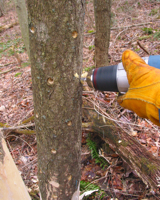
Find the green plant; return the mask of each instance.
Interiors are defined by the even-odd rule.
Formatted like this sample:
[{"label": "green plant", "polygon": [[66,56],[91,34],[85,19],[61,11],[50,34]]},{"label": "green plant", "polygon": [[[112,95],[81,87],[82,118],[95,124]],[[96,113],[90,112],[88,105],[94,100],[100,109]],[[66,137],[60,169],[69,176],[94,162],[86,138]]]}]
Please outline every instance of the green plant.
[{"label": "green plant", "polygon": [[160,41],[160,31],[157,31],[154,35],[153,37],[159,39]]},{"label": "green plant", "polygon": [[156,9],[152,9],[150,13],[149,12],[149,16],[152,16],[157,14],[158,12],[158,10]]},{"label": "green plant", "polygon": [[138,7],[141,7],[141,3],[139,1],[138,3]]},{"label": "green plant", "polygon": [[80,181],[80,191],[84,191],[82,192],[92,190],[100,189],[99,186],[96,185],[89,182],[84,181]]},{"label": "green plant", "polygon": [[9,49],[8,52],[9,56],[10,56],[14,55],[14,51],[11,49]]},{"label": "green plant", "polygon": [[88,33],[92,33],[96,31],[93,30],[88,30]]},{"label": "green plant", "polygon": [[19,72],[15,74],[15,78],[16,77],[22,74],[22,72]]},{"label": "green plant", "polygon": [[90,66],[92,67],[88,67],[84,68],[84,71],[88,71],[87,72],[95,68],[95,66]]},{"label": "green plant", "polygon": [[138,40],[141,40],[139,41],[144,40],[145,40],[152,37],[152,35],[144,35],[146,36],[139,37]]},{"label": "green plant", "polygon": [[105,160],[107,159],[105,159],[99,155],[97,147],[95,142],[93,141],[89,138],[85,141],[87,142],[87,146],[88,146],[91,152],[91,157],[96,160],[94,161],[98,164],[100,164],[100,166],[104,168],[104,167],[109,166],[109,163]]},{"label": "green plant", "polygon": [[138,48],[134,50],[137,52],[141,50]]},{"label": "green plant", "polygon": [[153,35],[153,29],[151,28],[145,27],[141,29],[145,32],[145,34],[151,35],[152,33]]},{"label": "green plant", "polygon": [[99,199],[102,199],[105,195],[106,193],[102,190],[101,190],[99,186],[91,183],[89,182],[84,181],[80,181],[80,188],[81,194],[82,194],[87,191],[98,190],[97,192],[98,192]]},{"label": "green plant", "polygon": [[93,45],[89,46],[89,50],[94,49],[94,47],[96,46]]},{"label": "green plant", "polygon": [[9,39],[8,41],[4,43],[0,43],[0,53],[4,52],[4,51],[13,46],[15,47],[21,40],[21,38],[18,38],[11,41]]},{"label": "green plant", "polygon": [[30,62],[24,62],[26,63],[22,63],[22,68],[30,65]]},{"label": "green plant", "polygon": [[23,53],[27,50],[26,49],[24,45],[22,46],[21,46],[15,50],[19,53]]}]

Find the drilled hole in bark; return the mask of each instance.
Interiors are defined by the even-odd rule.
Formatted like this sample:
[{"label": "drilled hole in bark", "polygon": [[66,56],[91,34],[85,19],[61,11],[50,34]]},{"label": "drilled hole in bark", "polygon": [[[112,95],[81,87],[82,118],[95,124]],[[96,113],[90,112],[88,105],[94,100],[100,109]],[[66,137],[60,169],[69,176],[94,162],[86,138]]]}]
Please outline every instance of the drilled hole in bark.
[{"label": "drilled hole in bark", "polygon": [[56,154],[56,150],[54,149],[53,149],[50,151],[54,154]]},{"label": "drilled hole in bark", "polygon": [[72,124],[72,122],[70,121],[66,124],[69,126],[73,125]]},{"label": "drilled hole in bark", "polygon": [[70,174],[68,177],[68,181],[69,181],[73,178],[72,177]]},{"label": "drilled hole in bark", "polygon": [[77,31],[73,31],[72,34],[72,36],[73,38],[77,38],[78,34]]},{"label": "drilled hole in bark", "polygon": [[34,34],[35,32],[35,28],[33,26],[30,28],[30,32]]},{"label": "drilled hole in bark", "polygon": [[54,82],[53,78],[48,78],[47,81],[48,86],[49,85],[53,85],[54,83]]}]

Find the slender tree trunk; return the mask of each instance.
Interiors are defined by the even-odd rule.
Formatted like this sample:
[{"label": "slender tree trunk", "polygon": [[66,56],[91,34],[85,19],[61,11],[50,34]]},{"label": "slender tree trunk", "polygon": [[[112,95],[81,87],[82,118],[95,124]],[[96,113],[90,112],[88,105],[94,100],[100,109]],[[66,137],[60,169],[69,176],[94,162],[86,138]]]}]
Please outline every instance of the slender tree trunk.
[{"label": "slender tree trunk", "polygon": [[111,0],[94,0],[94,4],[95,20],[96,27],[95,44],[95,57],[96,67],[100,67],[108,65],[108,52],[110,36],[110,30],[111,12]]},{"label": "slender tree trunk", "polygon": [[4,0],[0,0],[0,17],[4,15]]},{"label": "slender tree trunk", "polygon": [[38,170],[39,184],[42,200],[50,200],[54,199],[63,200],[72,199],[74,200],[79,198],[80,168],[81,142],[81,103],[82,89],[80,80],[82,63],[82,36],[83,30],[84,4],[82,0],[70,0],[64,1],[54,0],[28,0],[28,8],[30,35],[30,54],[32,70],[32,78],[34,102],[34,111],[37,137],[38,159]]},{"label": "slender tree trunk", "polygon": [[18,16],[21,32],[23,41],[24,41],[25,46],[27,50],[28,55],[29,57],[29,35],[28,20],[28,16],[27,9],[26,5],[25,0],[14,0],[17,14]]}]

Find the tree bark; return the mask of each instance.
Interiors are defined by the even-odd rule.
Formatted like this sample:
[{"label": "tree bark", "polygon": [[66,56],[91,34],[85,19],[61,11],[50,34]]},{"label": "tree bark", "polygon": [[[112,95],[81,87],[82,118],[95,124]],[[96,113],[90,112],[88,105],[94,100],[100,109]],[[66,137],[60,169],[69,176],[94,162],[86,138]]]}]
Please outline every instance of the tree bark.
[{"label": "tree bark", "polygon": [[4,0],[0,0],[0,17],[4,15]]},{"label": "tree bark", "polygon": [[78,200],[79,196],[80,171],[81,145],[81,104],[82,88],[80,79],[82,63],[82,36],[83,30],[84,4],[83,0],[61,1],[57,0],[51,1],[53,0],[27,0],[28,8],[30,36],[30,53],[33,90],[35,123],[37,136],[38,160],[38,173],[40,192],[43,200],[52,199],[56,199],[60,200],[69,199]]},{"label": "tree bark", "polygon": [[95,20],[96,27],[95,42],[95,57],[96,67],[108,66],[108,52],[110,36],[110,30],[111,12],[111,0],[94,0],[94,4]]},{"label": "tree bark", "polygon": [[160,160],[152,155],[152,154],[133,137],[126,132],[121,128],[114,123],[114,122],[99,116],[95,111],[87,110],[88,114],[91,121],[92,121],[91,128],[92,129],[108,144],[109,144],[110,148],[116,152],[137,174],[146,185],[152,189],[156,189],[158,186],[160,182]]}]

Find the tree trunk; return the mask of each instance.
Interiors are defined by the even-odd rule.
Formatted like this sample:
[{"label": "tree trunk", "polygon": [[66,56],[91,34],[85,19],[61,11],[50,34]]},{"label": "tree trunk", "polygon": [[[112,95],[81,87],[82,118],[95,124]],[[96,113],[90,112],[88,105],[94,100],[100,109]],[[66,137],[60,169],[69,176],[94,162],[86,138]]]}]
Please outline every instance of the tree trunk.
[{"label": "tree trunk", "polygon": [[1,130],[0,132],[0,199],[3,200],[22,200],[22,196],[23,198],[23,200],[31,200],[25,185],[15,164],[10,154],[5,141],[3,137]]},{"label": "tree trunk", "polygon": [[24,41],[25,46],[27,50],[28,55],[29,57],[29,35],[28,20],[28,16],[27,9],[26,5],[25,0],[14,0],[17,14],[18,16],[21,32],[23,41]]},{"label": "tree trunk", "polygon": [[4,15],[4,0],[0,0],[0,17]]},{"label": "tree trunk", "polygon": [[108,52],[110,36],[110,30],[111,12],[111,0],[94,0],[94,4],[95,20],[96,27],[95,44],[95,57],[96,67],[108,66]]},{"label": "tree trunk", "polygon": [[150,152],[135,139],[118,126],[114,122],[99,116],[100,115],[95,112],[90,110],[88,110],[88,114],[91,121],[92,121],[91,127],[108,145],[109,143],[110,148],[114,150],[129,166],[133,169],[146,185],[150,187],[152,189],[156,189],[158,186],[160,182],[160,160],[152,155]]},{"label": "tree trunk", "polygon": [[41,196],[43,200],[52,199],[64,200],[69,199],[78,200],[79,196],[80,171],[81,145],[81,104],[82,88],[80,79],[82,63],[82,39],[83,29],[84,7],[83,0],[62,1],[56,0],[38,0],[27,0],[28,8],[30,36],[30,53],[33,90],[34,104],[34,111],[37,137],[38,159],[38,174]]}]

